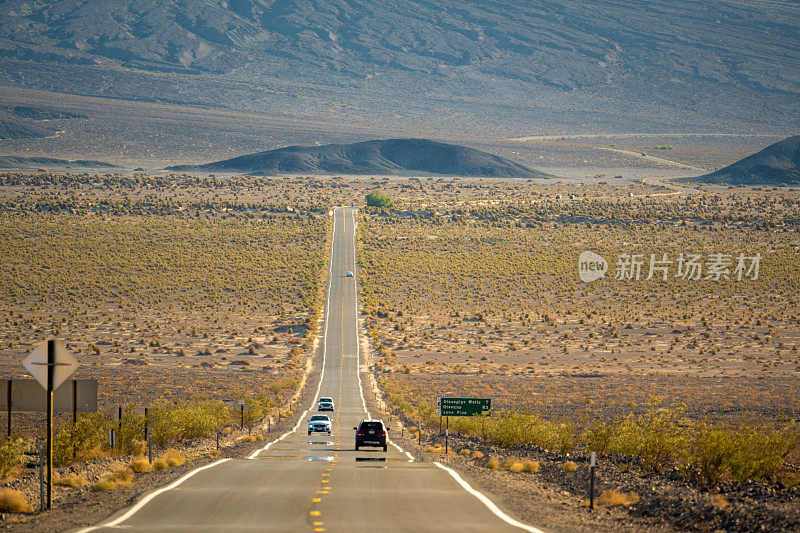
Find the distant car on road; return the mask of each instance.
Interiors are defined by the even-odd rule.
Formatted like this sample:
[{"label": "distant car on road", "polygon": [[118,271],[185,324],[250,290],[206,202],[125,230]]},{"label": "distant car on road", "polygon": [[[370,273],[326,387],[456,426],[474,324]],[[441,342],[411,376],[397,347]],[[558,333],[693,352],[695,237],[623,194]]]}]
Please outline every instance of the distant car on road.
[{"label": "distant car on road", "polygon": [[354,277],[354,273],[351,271],[347,271],[346,273],[346,277]]},{"label": "distant car on road", "polygon": [[335,405],[331,397],[321,397],[318,402],[318,411],[329,411],[333,412],[335,409]]},{"label": "distant car on road", "polygon": [[355,448],[356,452],[361,446],[371,446],[382,447],[385,453],[387,450],[387,445],[388,441],[387,430],[382,420],[376,420],[362,420],[359,426],[353,428],[356,430],[355,441]]},{"label": "distant car on road", "polygon": [[309,419],[308,426],[308,435],[311,435],[312,432],[327,432],[330,436],[331,432],[331,423],[330,418],[326,415],[314,415]]}]

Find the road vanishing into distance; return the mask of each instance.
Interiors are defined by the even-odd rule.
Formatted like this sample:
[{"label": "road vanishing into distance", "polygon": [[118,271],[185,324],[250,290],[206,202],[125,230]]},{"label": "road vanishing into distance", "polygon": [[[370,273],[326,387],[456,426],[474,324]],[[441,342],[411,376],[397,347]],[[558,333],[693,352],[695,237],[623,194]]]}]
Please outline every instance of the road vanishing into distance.
[{"label": "road vanishing into distance", "polygon": [[[175,481],[142,497],[131,507],[121,511],[100,524],[78,531],[241,531],[246,530],[294,532],[303,531],[459,531],[541,531],[510,519],[482,494],[473,489],[453,471],[435,462],[420,462],[391,442],[387,453],[380,448],[354,449],[354,427],[368,415],[359,375],[357,276],[346,277],[347,271],[357,272],[355,260],[355,208],[337,208],[333,214],[333,235],[325,313],[322,376],[313,402],[293,430],[242,459],[222,459],[192,471]],[[321,433],[307,434],[307,419],[316,412],[316,399],[328,395],[336,402],[331,436]]]}]

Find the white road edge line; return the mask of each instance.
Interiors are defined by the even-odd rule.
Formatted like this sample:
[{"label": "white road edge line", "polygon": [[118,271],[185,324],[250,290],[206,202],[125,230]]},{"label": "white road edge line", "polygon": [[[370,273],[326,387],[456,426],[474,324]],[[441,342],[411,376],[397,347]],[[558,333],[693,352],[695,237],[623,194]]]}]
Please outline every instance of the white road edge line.
[{"label": "white road edge line", "polygon": [[357,376],[359,387],[359,391],[363,409],[366,414],[368,419],[372,418],[365,401],[360,373],[360,337],[359,332],[358,307],[358,276],[356,248],[356,234],[357,226],[356,209],[354,209],[352,214],[353,222],[353,266],[356,271],[356,275],[354,275],[354,300],[355,298],[354,313],[357,350],[356,359],[357,357]]},{"label": "white road edge line", "polygon": [[[466,491],[474,496],[486,506],[491,512],[510,525],[532,533],[544,533],[542,530],[529,526],[514,519],[507,515],[502,511],[487,497],[473,488],[457,473],[453,470],[440,464],[439,462],[434,462],[435,465],[449,473]],[[360,394],[363,408],[369,418],[371,418],[364,399],[362,382],[360,376],[360,350],[358,328],[358,300],[357,281],[355,294],[356,302],[355,308],[356,330],[356,336],[358,349],[357,354],[357,374]],[[408,452],[404,452],[404,450],[390,439],[389,441],[399,452],[404,453],[413,463],[414,457]],[[354,268],[356,259],[355,248],[355,239],[356,233],[355,215],[353,215],[354,255]]]},{"label": "white road edge line", "polygon": [[[155,497],[176,487],[200,471],[219,465],[231,459],[226,458],[193,470],[174,482],[147,495],[124,514],[111,522],[78,530],[77,533],[88,533],[103,527],[114,527],[129,518]],[[325,326],[323,348],[323,359],[320,379],[312,403],[312,407],[317,400],[324,375],[327,347],[329,299],[326,298]],[[309,411],[305,410],[299,418],[293,429],[285,433],[278,438],[268,443],[264,447],[253,452],[247,459],[254,459],[262,452],[268,450],[270,446],[282,440],[297,430],[300,424]],[[330,259],[328,292],[330,292],[332,281],[333,251],[333,239],[335,234],[336,222],[335,212],[334,211],[331,239],[331,254]]]},{"label": "white road edge line", "polygon": [[[363,392],[362,381],[360,375],[360,342],[358,314],[358,293],[357,276],[354,276],[355,292],[355,325],[357,349],[357,375],[361,400],[363,409],[369,419],[373,418],[367,408]],[[353,214],[353,260],[354,268],[357,263],[356,248],[356,237],[357,221],[354,209]],[[404,453],[409,457],[410,461],[414,461],[414,457],[410,453],[406,452],[389,438],[389,443],[397,449],[400,453]]]},{"label": "white road edge line", "polygon": [[87,533],[102,528],[111,527],[115,527],[132,516],[153,499],[160,494],[176,487],[196,474],[204,470],[209,469],[231,460],[230,458],[224,458],[204,466],[200,467],[189,472],[177,480],[166,486],[149,493],[139,501],[124,514],[108,523],[103,523],[78,530],[77,533]]},{"label": "white road edge line", "polygon": [[317,388],[309,409],[305,410],[302,415],[298,418],[297,422],[293,428],[276,439],[266,444],[263,448],[256,450],[248,456],[248,459],[254,459],[261,453],[268,450],[275,443],[282,440],[292,433],[296,432],[309,410],[312,410],[319,396],[321,385],[323,381],[326,362],[329,314],[330,293],[332,286],[332,273],[334,249],[334,241],[336,226],[336,216],[335,209],[332,216],[333,222],[331,237],[331,249],[329,265],[328,287],[326,297],[325,323],[323,337],[323,357],[320,376]]},{"label": "white road edge line", "polygon": [[520,522],[507,515],[501,510],[487,497],[475,489],[456,472],[450,468],[445,466],[438,462],[434,462],[435,465],[450,474],[462,488],[474,496],[490,510],[494,514],[510,525],[532,533],[544,533],[544,531]]}]

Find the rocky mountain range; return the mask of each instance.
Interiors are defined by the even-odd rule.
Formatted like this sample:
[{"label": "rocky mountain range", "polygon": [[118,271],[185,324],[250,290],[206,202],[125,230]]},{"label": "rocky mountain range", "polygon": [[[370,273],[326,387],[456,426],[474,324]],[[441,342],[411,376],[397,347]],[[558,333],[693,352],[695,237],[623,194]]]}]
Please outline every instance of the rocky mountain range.
[{"label": "rocky mountain range", "polygon": [[103,2],[7,0],[0,5],[0,85],[121,99],[218,107],[277,116],[373,125],[425,136],[450,136],[467,132],[502,136],[533,131],[741,131],[742,127],[766,132],[788,131],[797,123],[800,89],[800,6],[796,2],[716,0],[693,2],[678,0],[621,3],[612,0],[513,2],[506,0],[483,1],[371,0],[107,0]]}]

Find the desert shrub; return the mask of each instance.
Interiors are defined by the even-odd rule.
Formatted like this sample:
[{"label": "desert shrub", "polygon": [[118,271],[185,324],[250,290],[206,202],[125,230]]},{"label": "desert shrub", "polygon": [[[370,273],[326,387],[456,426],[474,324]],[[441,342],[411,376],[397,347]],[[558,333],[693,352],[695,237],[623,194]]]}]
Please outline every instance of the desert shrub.
[{"label": "desert shrub", "polygon": [[124,455],[137,454],[142,452],[142,448],[144,444],[141,439],[144,433],[145,421],[144,416],[139,415],[135,412],[133,404],[127,404],[124,409],[122,417],[116,425],[116,446],[120,453]]},{"label": "desert shrub", "polygon": [[24,496],[20,491],[13,489],[6,488],[1,490],[0,491],[0,511],[4,512],[27,513],[33,513],[33,508],[27,501]]},{"label": "desert shrub", "polygon": [[117,488],[117,483],[110,479],[103,479],[94,483],[89,489],[93,492],[99,492],[109,490],[113,490]]},{"label": "desert shrub", "polygon": [[[505,447],[511,447],[520,444],[534,444],[541,447],[566,453],[578,450],[595,451],[599,454],[617,453],[636,458],[644,469],[660,472],[671,466],[680,466],[684,476],[700,485],[713,485],[724,479],[740,482],[750,479],[771,479],[790,484],[796,483],[792,477],[781,473],[781,469],[800,448],[800,432],[795,429],[777,429],[765,427],[744,427],[735,429],[705,424],[693,424],[684,418],[685,407],[662,408],[654,401],[646,413],[638,416],[632,414],[614,422],[599,420],[590,421],[580,432],[571,424],[546,420],[536,413],[522,413],[512,410],[496,412],[490,417],[463,417],[450,419],[450,430],[467,435],[479,436],[485,441]],[[403,395],[388,393],[387,397],[399,406],[417,414],[422,423],[435,425],[440,423],[431,403],[419,400],[409,404]],[[483,457],[476,451],[472,459]]]},{"label": "desert shrub", "polygon": [[636,504],[639,500],[639,495],[633,492],[622,492],[611,489],[606,489],[595,501],[596,505],[600,506],[609,507],[617,506],[621,505],[626,506]]},{"label": "desert shrub", "polygon": [[168,449],[159,457],[159,461],[163,461],[167,467],[172,467],[179,466],[185,463],[186,459],[185,455],[174,449]]},{"label": "desert shrub", "polygon": [[84,460],[99,452],[107,441],[107,433],[110,423],[106,417],[99,413],[79,414],[75,425],[68,425],[56,434],[53,440],[53,457],[55,466],[67,466],[76,461]]},{"label": "desert shrub", "polygon": [[540,463],[537,461],[527,460],[523,462],[522,472],[534,473],[540,471]]},{"label": "desert shrub", "polygon": [[394,207],[394,200],[383,192],[377,190],[373,190],[367,194],[365,198],[367,206],[372,207],[376,207],[381,208],[390,209]]},{"label": "desert shrub", "polygon": [[119,485],[126,486],[131,484],[133,480],[134,476],[133,470],[126,466],[120,466],[115,469],[110,478]]},{"label": "desert shrub", "polygon": [[484,463],[484,467],[491,470],[497,470],[501,467],[500,466],[499,460],[493,457],[491,457],[487,459],[488,460]]},{"label": "desert shrub", "polygon": [[566,462],[562,464],[561,468],[563,472],[568,473],[574,472],[578,467],[576,463],[572,461],[566,461]]},{"label": "desert shrub", "polygon": [[594,451],[600,456],[604,455],[608,452],[615,434],[615,425],[601,420],[597,420],[583,430],[579,438],[587,450]]},{"label": "desert shrub", "polygon": [[724,479],[732,479],[738,483],[752,479],[763,479],[773,475],[784,462],[789,454],[800,446],[800,434],[795,431],[756,426],[745,426],[735,429],[700,424],[695,428],[685,467],[687,476],[702,485],[714,485]]},{"label": "desert shrub", "polygon": [[509,458],[501,464],[501,469],[512,472],[521,472],[524,467],[523,463],[517,459],[513,458]]},{"label": "desert shrub", "polygon": [[729,502],[725,496],[721,494],[716,494],[711,497],[711,502],[714,507],[721,509],[725,508],[729,506]]},{"label": "desert shrub", "polygon": [[790,430],[774,429],[763,427],[743,427],[736,431],[734,435],[735,442],[733,455],[730,460],[730,472],[734,481],[741,482],[752,479],[762,479],[773,474],[791,452],[797,449],[800,444],[800,433]]},{"label": "desert shrub", "polygon": [[25,457],[24,453],[28,447],[28,443],[23,439],[13,439],[9,438],[4,440],[0,446],[0,479],[4,479],[12,475],[25,461]]},{"label": "desert shrub", "polygon": [[221,401],[197,401],[174,404],[163,402],[155,405],[152,409],[153,437],[153,443],[159,446],[164,446],[178,441],[212,436],[217,429],[231,422],[231,412]]},{"label": "desert shrub", "polygon": [[661,471],[681,456],[688,441],[688,435],[689,431],[683,418],[685,408],[680,407],[666,408],[659,408],[655,405],[646,413],[637,417],[630,415],[618,424],[610,444],[610,451],[639,457],[644,468],[655,471]]},{"label": "desert shrub", "polygon": [[64,476],[58,475],[58,474],[54,476],[53,483],[57,485],[70,487],[74,488],[78,488],[89,484],[85,477],[80,474],[74,473]]},{"label": "desert shrub", "polygon": [[128,466],[133,472],[138,473],[142,473],[149,472],[154,469],[146,457],[137,457],[130,461]]},{"label": "desert shrub", "polygon": [[685,470],[688,477],[701,484],[708,485],[715,485],[722,479],[725,474],[730,472],[730,464],[736,452],[736,444],[731,431],[705,424],[701,424],[696,428]]}]

